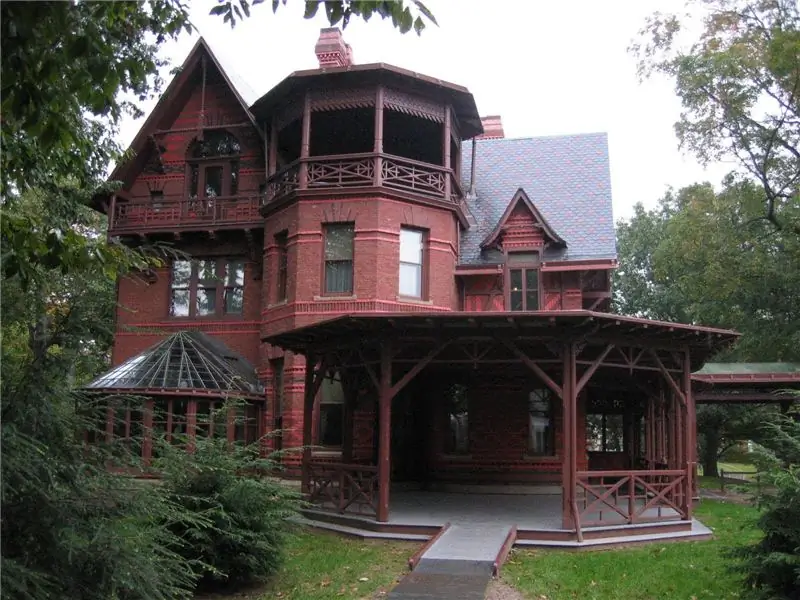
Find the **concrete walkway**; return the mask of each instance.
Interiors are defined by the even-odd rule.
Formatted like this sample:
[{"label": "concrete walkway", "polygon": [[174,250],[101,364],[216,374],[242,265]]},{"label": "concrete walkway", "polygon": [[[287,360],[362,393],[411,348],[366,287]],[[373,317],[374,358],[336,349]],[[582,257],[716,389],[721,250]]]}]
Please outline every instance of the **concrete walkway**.
[{"label": "concrete walkway", "polygon": [[499,526],[489,523],[459,523],[451,526],[423,555],[414,571],[403,579],[390,593],[388,598],[395,600],[427,600],[431,599],[454,600],[484,600],[487,586],[492,578],[494,562],[509,534],[511,526]]}]

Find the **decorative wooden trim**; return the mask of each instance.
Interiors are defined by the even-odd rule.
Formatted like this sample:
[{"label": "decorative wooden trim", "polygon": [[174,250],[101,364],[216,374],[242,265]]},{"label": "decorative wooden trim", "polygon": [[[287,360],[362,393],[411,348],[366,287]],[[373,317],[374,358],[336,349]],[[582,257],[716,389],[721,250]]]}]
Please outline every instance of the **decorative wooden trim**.
[{"label": "decorative wooden trim", "polygon": [[304,105],[301,98],[295,98],[286,102],[283,107],[276,112],[273,117],[274,131],[277,133],[281,131],[296,120],[301,119],[303,115],[303,107]]},{"label": "decorative wooden trim", "polygon": [[445,118],[445,108],[441,105],[419,96],[413,95],[393,89],[387,88],[384,93],[384,104],[385,108],[406,114],[440,123],[443,123]]},{"label": "decorative wooden trim", "polygon": [[333,89],[315,90],[309,91],[310,107],[311,112],[321,112],[371,107],[375,106],[376,99],[374,89],[369,88],[337,89]]}]

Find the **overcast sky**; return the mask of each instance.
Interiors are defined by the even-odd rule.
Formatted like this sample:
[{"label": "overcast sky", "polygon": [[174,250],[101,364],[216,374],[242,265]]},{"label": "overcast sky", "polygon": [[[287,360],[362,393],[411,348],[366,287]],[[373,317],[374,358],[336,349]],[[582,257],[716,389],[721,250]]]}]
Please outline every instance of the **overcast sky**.
[{"label": "overcast sky", "polygon": [[[669,186],[678,187],[706,179],[716,184],[733,165],[716,165],[705,171],[691,157],[679,152],[673,128],[681,107],[668,80],[637,81],[635,58],[626,51],[649,14],[656,10],[667,11],[684,10],[682,0],[551,1],[537,0],[427,0],[440,26],[427,28],[420,38],[413,33],[402,35],[376,16],[369,24],[353,20],[343,33],[358,63],[385,62],[465,86],[474,94],[480,115],[501,115],[507,138],[597,132],[608,132],[615,218],[627,217],[638,200],[651,207]],[[329,26],[322,12],[313,20],[302,19],[302,1],[291,0],[273,16],[270,0],[253,8],[250,18],[238,23],[233,30],[218,17],[207,15],[217,0],[192,0],[190,16],[200,35],[204,36],[248,102],[252,102],[293,71],[317,67],[314,48],[321,27]],[[182,62],[197,39],[197,33],[165,46],[164,53],[176,66]],[[121,141],[127,146],[142,123],[127,121],[121,131]],[[149,113],[154,102],[143,107]]]}]

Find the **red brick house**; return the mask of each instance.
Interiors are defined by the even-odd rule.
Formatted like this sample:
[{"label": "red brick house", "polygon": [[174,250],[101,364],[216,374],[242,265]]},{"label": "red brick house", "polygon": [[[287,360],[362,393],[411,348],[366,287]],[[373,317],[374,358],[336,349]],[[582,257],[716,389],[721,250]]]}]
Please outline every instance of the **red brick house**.
[{"label": "red brick house", "polygon": [[[243,395],[249,402],[242,427],[232,418],[224,435],[249,441],[277,428],[284,432],[270,443],[278,447],[315,446],[284,458],[289,474],[300,474],[311,497],[343,511],[358,508],[389,521],[390,483],[411,482],[432,490],[450,485],[558,486],[563,529],[581,538],[581,528],[608,522],[603,510],[626,523],[670,519],[690,528],[695,431],[690,373],[736,335],[728,331],[609,315],[611,272],[617,266],[606,135],[505,139],[500,117],[480,117],[473,96],[463,87],[385,64],[352,65],[352,53],[337,30],[325,29],[316,47],[319,68],[293,73],[248,107],[201,38],[132,143],[136,156],[113,171],[122,189],[96,203],[109,217],[109,234],[130,243],[167,240],[183,253],[161,269],[120,279],[114,370],[89,385],[97,391],[137,391],[152,398],[143,411],[128,411],[121,427],[109,423],[107,437],[153,428],[199,435],[198,416],[227,394]],[[153,407],[167,415],[154,423]]]}]

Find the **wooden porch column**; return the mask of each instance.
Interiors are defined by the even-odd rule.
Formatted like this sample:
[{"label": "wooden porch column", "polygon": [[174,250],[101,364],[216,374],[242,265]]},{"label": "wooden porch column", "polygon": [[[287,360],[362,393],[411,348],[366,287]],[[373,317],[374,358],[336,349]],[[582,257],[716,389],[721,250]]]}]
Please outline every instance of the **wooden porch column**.
[{"label": "wooden porch column", "polygon": [[188,402],[186,415],[187,423],[186,433],[187,437],[187,450],[191,453],[195,451],[196,447],[196,437],[197,415],[197,399],[190,399]]},{"label": "wooden porch column", "polygon": [[352,376],[348,373],[342,371],[341,376],[344,395],[343,418],[342,460],[342,462],[346,464],[352,463],[353,459],[354,433],[354,413],[358,390],[353,383]]},{"label": "wooden porch column", "polygon": [[384,90],[383,86],[378,86],[376,93],[375,105],[374,126],[375,135],[373,152],[376,154],[373,178],[375,187],[380,187],[382,184],[382,161],[384,130]]},{"label": "wooden porch column", "polygon": [[269,131],[268,147],[267,168],[266,177],[268,178],[275,174],[277,166],[277,144],[278,140],[277,119],[273,114]]},{"label": "wooden porch column", "polygon": [[377,522],[387,522],[389,517],[389,510],[391,467],[390,445],[391,441],[391,411],[392,389],[392,364],[391,343],[385,340],[381,347],[380,382],[378,404],[379,421],[378,446],[378,478],[379,498],[377,510]]},{"label": "wooden porch column", "polygon": [[562,525],[564,529],[572,529],[576,527],[573,510],[576,505],[575,488],[576,490],[577,453],[576,367],[574,343],[564,345],[563,357],[562,404],[563,408],[562,429],[562,446],[563,450],[562,463]]},{"label": "wooden porch column", "polygon": [[694,488],[694,477],[696,465],[696,454],[697,450],[696,437],[696,409],[692,389],[690,352],[688,348],[683,353],[682,385],[685,398],[686,419],[684,423],[685,433],[686,480],[685,493],[685,509],[688,520],[692,515]]},{"label": "wooden porch column", "polygon": [[310,153],[310,130],[311,112],[310,97],[308,91],[304,96],[304,101],[302,122],[301,151],[300,157],[301,161],[298,179],[298,185],[299,189],[307,189],[308,177],[308,160]]},{"label": "wooden porch column", "polygon": [[315,368],[317,360],[315,355],[308,353],[306,357],[304,388],[303,419],[303,447],[301,471],[301,493],[309,493],[311,452],[313,425],[313,412],[315,396]]},{"label": "wooden porch column", "polygon": [[[450,170],[451,155],[450,153],[451,145],[451,108],[449,105],[445,107],[443,133],[443,160],[445,169]],[[444,193],[445,201],[449,201],[451,196],[451,178],[448,171],[445,171]]]}]

